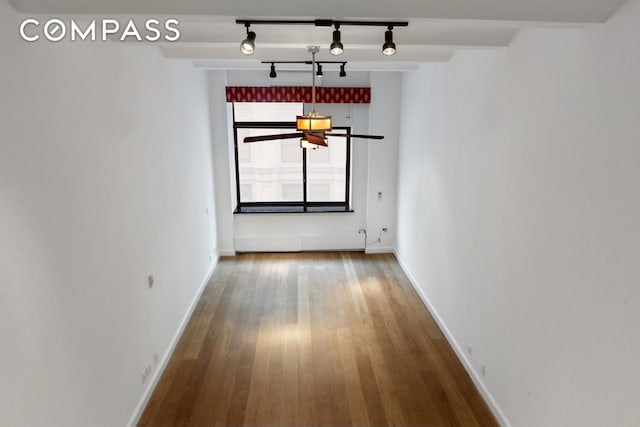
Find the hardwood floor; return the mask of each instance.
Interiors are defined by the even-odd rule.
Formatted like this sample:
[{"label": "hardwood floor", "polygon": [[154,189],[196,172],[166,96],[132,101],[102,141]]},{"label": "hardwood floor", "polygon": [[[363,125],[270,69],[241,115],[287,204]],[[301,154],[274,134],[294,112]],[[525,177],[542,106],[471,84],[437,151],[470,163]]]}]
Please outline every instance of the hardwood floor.
[{"label": "hardwood floor", "polygon": [[245,255],[221,259],[140,421],[139,426],[474,426],[490,427],[498,425],[458,359],[401,270],[393,255],[366,255],[355,252]]}]

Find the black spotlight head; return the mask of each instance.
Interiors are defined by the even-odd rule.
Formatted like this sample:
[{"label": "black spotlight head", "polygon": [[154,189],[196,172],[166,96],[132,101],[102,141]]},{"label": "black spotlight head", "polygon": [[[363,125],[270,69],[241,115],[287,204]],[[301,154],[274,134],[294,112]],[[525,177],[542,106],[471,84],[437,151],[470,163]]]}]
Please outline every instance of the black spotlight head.
[{"label": "black spotlight head", "polygon": [[346,77],[345,64],[344,63],[340,66],[340,70],[339,75],[341,77]]},{"label": "black spotlight head", "polygon": [[385,42],[382,47],[382,53],[387,56],[391,56],[395,54],[396,52],[396,46],[394,42],[393,43],[393,38],[392,27],[389,27],[387,31],[385,33]]},{"label": "black spotlight head", "polygon": [[337,56],[342,55],[344,51],[343,46],[341,42],[341,34],[338,26],[336,26],[336,30],[334,31],[333,32],[333,40],[330,46],[330,53],[335,56]]},{"label": "black spotlight head", "polygon": [[275,78],[277,77],[277,73],[276,72],[274,63],[272,63],[270,68],[270,72],[269,77],[271,78]]},{"label": "black spotlight head", "polygon": [[317,70],[316,75],[319,76],[323,76],[323,73],[322,66],[319,62],[317,65]]}]

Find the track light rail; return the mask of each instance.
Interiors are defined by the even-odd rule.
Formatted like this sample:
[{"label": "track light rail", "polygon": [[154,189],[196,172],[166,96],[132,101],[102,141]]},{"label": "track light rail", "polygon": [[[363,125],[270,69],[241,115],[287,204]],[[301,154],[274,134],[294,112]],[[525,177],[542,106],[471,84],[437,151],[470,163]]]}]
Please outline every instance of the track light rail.
[{"label": "track light rail", "polygon": [[323,75],[322,64],[340,64],[339,73],[339,77],[346,77],[346,72],[345,67],[348,62],[346,61],[312,61],[307,60],[303,61],[261,61],[262,64],[270,64],[270,69],[269,78],[277,78],[276,64],[299,64],[312,65],[314,68],[316,64],[318,68],[314,69],[315,75],[321,76]]},{"label": "track light rail", "polygon": [[[266,64],[304,64],[311,65],[312,61],[308,60],[310,61],[261,61],[261,63]],[[315,61],[316,64],[346,64],[349,62],[345,61]]]},{"label": "track light rail", "polygon": [[322,19],[308,20],[270,20],[248,19],[236,19],[236,24],[248,25],[254,25],[252,24],[261,25],[313,25],[317,27],[329,27],[337,25],[354,26],[372,26],[395,27],[408,27],[408,21],[367,21],[345,20]]},{"label": "track light rail", "polygon": [[250,30],[251,25],[265,24],[266,25],[313,25],[317,27],[329,27],[333,26],[335,29],[332,34],[332,41],[330,45],[330,53],[335,56],[341,56],[344,52],[344,45],[341,39],[341,26],[349,25],[360,26],[378,26],[387,27],[384,37],[384,43],[382,46],[382,53],[386,56],[393,56],[396,52],[396,45],[393,39],[393,31],[394,27],[404,27],[408,26],[408,21],[364,21],[323,19],[305,20],[267,20],[237,19],[236,23],[245,26],[247,35],[240,45],[241,52],[246,55],[253,55],[255,48],[256,33]]}]

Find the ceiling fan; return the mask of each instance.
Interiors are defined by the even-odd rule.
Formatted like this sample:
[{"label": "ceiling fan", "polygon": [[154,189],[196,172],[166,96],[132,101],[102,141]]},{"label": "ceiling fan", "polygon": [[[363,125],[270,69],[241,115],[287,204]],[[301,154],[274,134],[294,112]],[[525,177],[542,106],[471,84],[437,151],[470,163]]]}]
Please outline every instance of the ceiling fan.
[{"label": "ceiling fan", "polygon": [[315,109],[316,96],[315,77],[315,55],[319,50],[319,46],[311,46],[307,49],[312,55],[312,108],[309,114],[296,117],[296,128],[297,132],[293,133],[265,135],[257,136],[249,136],[244,138],[244,143],[250,143],[264,141],[287,139],[300,138],[300,147],[316,149],[321,146],[328,147],[327,137],[346,137],[368,139],[375,139],[380,140],[385,136],[375,135],[332,133],[331,116],[326,116],[318,115]]}]

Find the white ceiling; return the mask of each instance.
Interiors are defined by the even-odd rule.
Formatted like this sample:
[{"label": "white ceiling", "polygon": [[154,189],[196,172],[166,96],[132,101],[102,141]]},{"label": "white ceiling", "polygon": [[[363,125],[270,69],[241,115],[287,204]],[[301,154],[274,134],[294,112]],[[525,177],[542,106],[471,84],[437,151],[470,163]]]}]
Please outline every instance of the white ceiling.
[{"label": "white ceiling", "polygon": [[247,0],[12,0],[18,11],[31,13],[96,14],[186,14],[256,17],[261,16],[282,17],[286,16],[345,17],[364,17],[388,19],[398,18],[402,19],[415,18],[461,19],[549,21],[572,22],[602,22],[621,4],[622,0],[404,0],[350,0],[318,0],[312,1],[290,0],[267,1]]},{"label": "white ceiling", "polygon": [[[178,42],[161,44],[161,49],[167,57],[194,59],[197,66],[205,68],[240,69],[265,69],[259,61],[309,60],[306,46],[321,45],[320,60],[343,60],[349,62],[348,69],[370,69],[401,70],[410,68],[421,62],[446,61],[459,49],[492,49],[507,46],[521,28],[531,26],[573,26],[604,22],[625,0],[329,0],[315,1],[289,0],[268,1],[246,0],[11,0],[19,12],[31,14],[40,13],[60,15],[83,14],[95,17],[110,15],[179,16],[181,37]],[[397,55],[388,58],[381,55],[381,46],[384,40],[384,27],[341,26],[342,40],[345,46],[345,54],[337,58],[327,54],[333,28],[307,25],[253,25],[251,29],[257,34],[255,55],[248,57],[243,56],[238,49],[240,40],[246,35],[244,27],[235,23],[236,18],[257,19],[311,19],[322,18],[362,20],[408,20],[410,26],[394,28],[394,40],[398,47]]]}]

